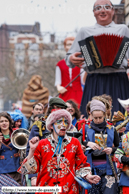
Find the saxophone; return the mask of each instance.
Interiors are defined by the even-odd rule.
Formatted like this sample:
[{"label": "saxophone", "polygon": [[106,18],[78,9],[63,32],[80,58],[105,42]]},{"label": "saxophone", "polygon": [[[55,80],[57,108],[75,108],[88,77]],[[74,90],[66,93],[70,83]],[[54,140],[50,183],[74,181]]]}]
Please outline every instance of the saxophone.
[{"label": "saxophone", "polygon": [[122,128],[125,126],[127,126],[125,125],[129,122],[129,118],[126,119],[121,123],[117,126],[115,128],[117,132]]}]

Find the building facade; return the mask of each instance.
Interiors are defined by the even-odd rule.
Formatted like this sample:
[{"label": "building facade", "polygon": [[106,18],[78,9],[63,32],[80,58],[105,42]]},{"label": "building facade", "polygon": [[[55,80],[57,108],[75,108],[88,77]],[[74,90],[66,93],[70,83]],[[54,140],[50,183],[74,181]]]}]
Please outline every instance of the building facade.
[{"label": "building facade", "polygon": [[[34,25],[14,25],[2,24],[0,27],[0,80],[0,89],[2,89],[2,92],[3,96],[0,96],[0,99],[4,98],[5,103],[4,107],[5,106],[4,110],[8,110],[10,106],[10,96],[14,99],[13,94],[11,91],[11,87],[16,93],[18,100],[20,95],[20,89],[22,92],[22,86],[21,89],[19,84],[21,80],[22,84],[23,82],[24,76],[28,74],[28,77],[39,64],[40,61],[42,57],[43,43],[43,39],[41,35],[40,29],[40,25],[37,21]],[[1,106],[1,102],[0,105],[0,110],[2,109]],[[4,94],[7,93],[7,95]]]},{"label": "building facade", "polygon": [[129,28],[129,0],[125,0],[125,23]]},{"label": "building facade", "polygon": [[121,4],[114,5],[115,15],[114,13],[114,18],[113,19],[116,24],[125,24],[125,0],[121,0],[120,3]]}]

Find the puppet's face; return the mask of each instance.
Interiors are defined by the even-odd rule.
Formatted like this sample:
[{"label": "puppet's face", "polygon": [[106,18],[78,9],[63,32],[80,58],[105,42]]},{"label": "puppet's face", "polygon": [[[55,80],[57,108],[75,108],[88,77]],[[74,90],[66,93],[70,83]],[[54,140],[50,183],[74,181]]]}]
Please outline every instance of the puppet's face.
[{"label": "puppet's face", "polygon": [[67,128],[68,130],[68,120],[63,117],[61,117],[61,118],[57,120],[54,124],[54,126],[56,133],[60,136],[64,136],[66,133]]},{"label": "puppet's face", "polygon": [[65,47],[66,52],[68,52],[68,51],[71,47],[73,43],[74,40],[67,40]]},{"label": "puppet's face", "polygon": [[[114,14],[114,10],[112,6],[110,1],[108,0],[97,0],[95,4],[93,9],[94,15],[97,21],[97,23],[104,26],[109,24],[113,21],[112,20]],[[101,6],[105,5],[104,6],[104,7]]]}]

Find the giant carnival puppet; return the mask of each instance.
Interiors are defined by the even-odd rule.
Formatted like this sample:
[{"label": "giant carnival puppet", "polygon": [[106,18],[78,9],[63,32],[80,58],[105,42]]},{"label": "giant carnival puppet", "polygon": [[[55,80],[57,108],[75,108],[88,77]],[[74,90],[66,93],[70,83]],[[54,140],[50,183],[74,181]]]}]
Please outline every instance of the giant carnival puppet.
[{"label": "giant carnival puppet", "polygon": [[[71,99],[75,101],[78,105],[79,108],[80,106],[80,105],[82,97],[83,92],[82,89],[83,79],[84,73],[83,71],[85,70],[78,68],[80,67],[71,68],[67,66],[65,61],[64,59],[60,61],[59,61],[56,66],[56,70],[55,85],[56,86],[59,93],[59,97],[65,101],[66,102],[67,100],[71,100]],[[67,37],[64,41],[64,46],[66,53],[69,50],[74,40],[74,37]],[[70,84],[68,84],[72,81],[74,81]]]},{"label": "giant carnival puppet", "polygon": [[[24,90],[22,100],[22,113],[28,118],[30,118],[32,116],[33,108],[35,104],[42,103],[46,108],[44,110],[45,113],[47,106],[46,106],[48,103],[49,93],[48,88],[44,87],[42,77],[39,75],[33,75],[30,80],[26,89]],[[41,104],[40,105],[41,107]]]},{"label": "giant carnival puppet", "polygon": [[124,113],[124,109],[120,105],[117,100],[118,97],[123,100],[129,98],[129,83],[126,71],[129,66],[128,64],[129,54],[129,48],[128,50],[129,42],[129,30],[127,26],[123,24],[116,24],[112,21],[114,13],[114,7],[110,0],[96,0],[93,6],[93,13],[96,19],[97,23],[94,25],[89,27],[85,27],[81,28],[74,41],[70,49],[67,54],[66,59],[66,64],[70,67],[83,67],[86,72],[88,73],[81,103],[81,109],[82,114],[86,115],[86,111],[85,108],[87,103],[91,100],[93,96],[98,96],[103,94],[107,94],[111,96],[113,101],[113,105],[112,112],[119,110]]}]

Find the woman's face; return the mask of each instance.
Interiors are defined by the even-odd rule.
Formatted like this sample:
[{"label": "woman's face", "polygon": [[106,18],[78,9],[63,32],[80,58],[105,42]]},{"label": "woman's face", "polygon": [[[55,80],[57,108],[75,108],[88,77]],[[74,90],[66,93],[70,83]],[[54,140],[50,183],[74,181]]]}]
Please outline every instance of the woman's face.
[{"label": "woman's face", "polygon": [[16,121],[15,124],[15,128],[20,128],[22,121],[21,119],[20,119]]},{"label": "woman's face", "polygon": [[72,117],[75,113],[75,110],[72,105],[73,104],[71,104],[67,102],[66,101],[67,108],[66,109],[71,115]]},{"label": "woman's face", "polygon": [[95,110],[97,111],[93,111],[92,114],[93,120],[95,124],[99,124],[103,122],[105,117],[105,113],[102,111]]},{"label": "woman's face", "polygon": [[0,117],[0,125],[1,131],[4,131],[9,130],[9,120],[5,117],[1,116],[3,117]]}]

